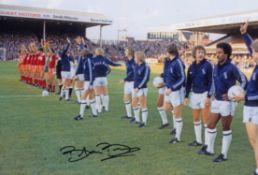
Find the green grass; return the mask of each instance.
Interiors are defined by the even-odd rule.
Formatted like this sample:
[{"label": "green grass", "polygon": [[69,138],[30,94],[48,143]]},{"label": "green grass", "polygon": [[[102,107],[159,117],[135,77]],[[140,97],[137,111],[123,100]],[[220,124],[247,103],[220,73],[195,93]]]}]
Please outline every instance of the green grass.
[{"label": "green grass", "polygon": [[[211,161],[211,157],[201,156],[196,154],[198,148],[190,148],[186,145],[193,140],[194,135],[190,109],[185,107],[183,113],[184,121],[184,125],[182,137],[182,143],[175,145],[168,144],[170,138],[169,129],[159,130],[157,128],[160,124],[160,118],[155,106],[156,100],[156,90],[150,86],[148,100],[149,116],[147,128],[140,129],[135,125],[129,124],[128,120],[121,120],[120,118],[124,113],[124,109],[122,99],[122,86],[117,82],[124,76],[124,72],[120,70],[113,70],[109,78],[110,102],[110,112],[101,114],[98,118],[91,118],[86,116],[85,120],[77,122],[72,119],[79,111],[79,106],[73,103],[63,101],[59,103],[57,95],[52,95],[48,97],[40,97],[41,90],[19,82],[19,78],[15,62],[0,62],[0,175],[64,175],[68,174],[107,175],[122,175],[126,174],[135,175],[207,175],[247,175],[251,173],[255,166],[252,151],[247,139],[245,129],[242,123],[242,105],[238,106],[232,127],[233,131],[233,140],[229,154],[229,160],[220,164],[216,164]],[[141,148],[134,156],[117,158],[102,162],[100,161],[103,156],[99,155],[94,155],[75,163],[71,163],[67,162],[68,156],[61,155],[59,149],[64,146],[73,145],[79,148],[85,146],[90,150],[96,149],[94,145],[104,141],[111,143],[119,143],[131,146],[137,146]],[[222,136],[221,135],[221,128],[219,124],[218,128],[219,132],[216,142],[216,154],[220,153]],[[87,116],[90,110],[86,110]]]}]

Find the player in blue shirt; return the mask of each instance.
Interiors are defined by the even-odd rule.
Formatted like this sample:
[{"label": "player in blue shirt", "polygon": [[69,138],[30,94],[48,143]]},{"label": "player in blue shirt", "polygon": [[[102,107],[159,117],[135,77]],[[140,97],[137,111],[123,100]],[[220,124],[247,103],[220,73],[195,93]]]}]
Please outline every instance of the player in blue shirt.
[{"label": "player in blue shirt", "polygon": [[134,87],[133,88],[134,82],[134,69],[135,63],[134,54],[134,50],[130,48],[126,48],[125,51],[125,62],[126,72],[126,76],[122,81],[121,79],[120,83],[124,83],[124,95],[123,99],[125,106],[126,112],[126,116],[122,117],[123,118],[129,119],[132,121],[134,121],[134,117],[132,117],[132,109],[131,105],[132,95]]},{"label": "player in blue shirt", "polygon": [[165,64],[164,75],[164,81],[166,86],[165,95],[164,102],[165,100],[164,106],[164,110],[166,111],[170,111],[170,107],[172,104],[173,111],[173,115],[175,118],[175,124],[176,132],[174,137],[170,142],[170,143],[175,144],[181,141],[181,135],[183,126],[182,113],[183,102],[182,93],[182,89],[184,85],[186,79],[184,70],[184,66],[180,57],[179,58],[179,53],[177,45],[173,43],[167,47],[167,53],[169,61]]},{"label": "player in blue shirt", "polygon": [[165,84],[164,79],[165,81],[164,75],[165,77],[164,70],[166,70],[166,66],[169,66],[168,62],[170,62],[169,57],[168,59],[166,55],[162,55],[160,58],[160,60],[163,64],[163,71],[160,75],[160,76],[163,80],[163,83],[159,84],[158,91],[158,95],[156,105],[157,103],[157,109],[160,115],[161,121],[161,126],[157,129],[163,129],[168,127],[169,125],[168,119],[167,118],[167,114],[165,110],[163,108],[164,103],[165,89]]},{"label": "player in blue shirt", "polygon": [[[135,118],[136,124],[139,124],[139,128],[144,127],[147,125],[148,112],[147,103],[147,95],[148,91],[147,84],[149,80],[150,74],[150,69],[148,65],[145,61],[145,57],[144,52],[139,51],[135,53],[135,62],[136,62],[134,70],[134,90],[132,95],[133,97],[132,104]],[[140,110],[142,113],[142,121],[140,118]],[[140,103],[140,109],[139,106],[138,106]]]},{"label": "player in blue shirt", "polygon": [[69,55],[69,51],[71,44],[71,42],[69,38],[67,38],[67,43],[64,47],[63,51],[61,51],[59,55],[61,59],[61,74],[63,87],[62,87],[59,100],[63,100],[62,99],[65,95],[65,99],[68,101],[70,99],[69,96],[69,89],[72,85],[71,65],[72,58],[70,54]]},{"label": "player in blue shirt", "polygon": [[[210,97],[211,95],[207,92],[211,92],[212,82],[212,74],[213,68],[210,62],[205,59],[206,50],[203,46],[198,45],[193,48],[192,55],[194,59],[193,63],[189,67],[187,73],[186,93],[185,98],[185,104],[189,104],[192,109],[192,113],[194,124],[195,139],[194,142],[190,143],[189,146],[202,146],[202,121],[205,128],[204,132],[206,138],[208,120],[210,109]],[[205,143],[204,146],[207,147],[207,143]],[[203,118],[201,120],[200,114]],[[207,142],[207,139],[204,140]]]},{"label": "player in blue shirt", "polygon": [[83,65],[85,60],[84,58],[86,57],[81,56],[81,51],[85,48],[86,48],[85,42],[83,37],[79,36],[78,35],[75,39],[75,43],[77,44],[77,49],[76,62],[75,79],[75,84],[74,82],[75,90],[75,94],[77,98],[77,103],[80,103],[81,97],[83,90],[84,86],[84,82]]},{"label": "player in blue shirt", "polygon": [[91,110],[92,108],[92,113],[93,117],[97,117],[97,112],[95,106],[95,100],[94,95],[93,84],[95,76],[95,71],[94,66],[92,62],[92,56],[86,48],[85,48],[81,51],[81,55],[79,56],[83,57],[82,70],[83,70],[84,80],[84,89],[82,93],[80,104],[80,114],[77,116],[73,118],[76,120],[83,120],[85,108],[87,104],[87,98],[89,98],[90,102]]},{"label": "player in blue shirt", "polygon": [[206,155],[214,155],[214,145],[217,133],[216,126],[220,118],[222,123],[223,134],[221,154],[212,161],[219,162],[226,161],[228,152],[232,139],[231,123],[232,121],[236,106],[236,103],[230,100],[227,95],[229,88],[237,84],[237,80],[244,89],[247,82],[245,75],[240,71],[238,67],[231,62],[231,58],[232,50],[231,46],[227,43],[219,43],[216,47],[216,53],[218,62],[214,69],[213,74],[213,90],[214,99],[211,104],[211,109],[210,120],[208,126],[208,131],[207,135],[208,143],[207,149],[205,152]]},{"label": "player in blue shirt", "polygon": [[104,50],[101,48],[97,48],[95,51],[95,55],[97,55],[93,58],[93,62],[95,69],[95,74],[94,87],[96,98],[96,103],[98,112],[102,112],[102,106],[104,107],[105,111],[108,111],[109,109],[109,104],[108,85],[107,75],[110,73],[110,69],[109,65],[114,66],[121,66],[121,64],[117,63],[116,63],[105,57],[104,56]]},{"label": "player in blue shirt", "polygon": [[[256,162],[256,170],[254,171],[254,175],[258,175],[258,65],[257,65],[256,65],[251,76],[249,81],[247,85],[246,93],[245,97],[240,95],[241,96],[236,96],[234,100],[238,101],[246,99],[245,100],[243,114],[243,122],[245,123],[248,137],[251,145],[253,149]],[[247,32],[248,25],[248,21],[244,24],[240,26],[240,31],[245,42],[248,48],[250,54],[254,59],[256,63],[257,64],[258,64],[258,39],[254,40],[251,37]]]}]

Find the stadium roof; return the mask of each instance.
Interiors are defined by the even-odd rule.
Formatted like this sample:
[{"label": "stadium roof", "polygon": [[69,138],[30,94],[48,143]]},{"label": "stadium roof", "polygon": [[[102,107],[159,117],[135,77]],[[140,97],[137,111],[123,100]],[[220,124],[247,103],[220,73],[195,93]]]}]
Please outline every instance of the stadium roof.
[{"label": "stadium roof", "polygon": [[197,32],[217,33],[224,34],[234,34],[239,33],[239,28],[240,24],[242,24],[247,21],[249,21],[249,27],[248,29],[252,34],[255,30],[258,31],[258,10],[253,11],[238,13],[227,14],[213,17],[209,17],[192,21],[184,23],[176,24],[176,29],[181,30]]},{"label": "stadium roof", "polygon": [[10,17],[17,18],[39,19],[41,20],[62,21],[71,22],[84,23],[88,25],[86,26],[92,26],[101,25],[103,26],[112,24],[112,20],[101,14],[97,13],[92,13],[76,11],[61,10],[53,9],[42,8],[32,7],[22,6],[8,5],[4,5],[0,4],[0,16]]}]

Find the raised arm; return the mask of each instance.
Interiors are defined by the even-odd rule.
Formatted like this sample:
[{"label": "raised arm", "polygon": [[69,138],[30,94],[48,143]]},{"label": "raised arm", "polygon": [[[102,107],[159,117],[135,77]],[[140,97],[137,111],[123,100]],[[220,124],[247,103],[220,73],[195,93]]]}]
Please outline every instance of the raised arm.
[{"label": "raised arm", "polygon": [[105,59],[106,63],[107,64],[113,66],[121,66],[121,64],[114,62],[111,60],[107,58]]},{"label": "raised arm", "polygon": [[247,33],[248,26],[248,22],[246,22],[246,23],[240,26],[240,32],[245,43],[249,51],[249,52],[251,56],[253,52],[251,46],[251,45],[253,41],[252,37]]}]

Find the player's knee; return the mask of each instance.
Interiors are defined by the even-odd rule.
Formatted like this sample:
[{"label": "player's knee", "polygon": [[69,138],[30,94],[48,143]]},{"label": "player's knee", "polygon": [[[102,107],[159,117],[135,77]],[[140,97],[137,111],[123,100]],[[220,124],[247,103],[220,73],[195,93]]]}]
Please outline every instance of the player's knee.
[{"label": "player's knee", "polygon": [[249,141],[253,149],[257,149],[256,148],[258,145],[258,143],[255,138],[251,137],[249,137]]},{"label": "player's knee", "polygon": [[108,90],[106,86],[105,85],[102,89],[103,94],[106,95],[108,94]]},{"label": "player's knee", "polygon": [[223,127],[223,131],[227,131],[232,129],[229,127]]},{"label": "player's knee", "polygon": [[169,112],[169,108],[168,105],[164,104],[163,103],[163,107],[164,111]]},{"label": "player's knee", "polygon": [[193,121],[195,122],[199,122],[200,121],[200,117],[198,112],[197,111],[193,111]]},{"label": "player's knee", "polygon": [[211,122],[208,123],[208,128],[211,129],[215,129],[216,125],[215,123]]},{"label": "player's knee", "polygon": [[138,107],[137,103],[132,103],[132,106],[133,108]]},{"label": "player's knee", "polygon": [[132,101],[132,107],[137,107],[138,105],[138,101],[134,99]]},{"label": "player's knee", "polygon": [[222,127],[223,131],[227,131],[231,129],[230,126],[231,125],[225,125],[223,126]]},{"label": "player's knee", "polygon": [[141,109],[144,109],[148,106],[144,103],[141,103],[140,105]]},{"label": "player's knee", "polygon": [[193,121],[196,122],[200,122],[200,118],[198,117],[193,117]]},{"label": "player's knee", "polygon": [[130,101],[130,97],[129,99],[128,95],[124,95],[123,101],[125,102],[123,103]]},{"label": "player's knee", "polygon": [[175,118],[177,116],[178,117],[182,117],[181,114],[182,114],[182,110],[181,106],[176,106],[178,107],[174,107],[174,112]]},{"label": "player's knee", "polygon": [[81,98],[81,100],[86,100],[87,99],[85,95],[82,95]]},{"label": "player's knee", "polygon": [[207,116],[202,116],[202,120],[204,124],[208,124],[209,122],[209,117]]},{"label": "player's knee", "polygon": [[162,107],[163,106],[163,102],[162,101],[158,99],[157,104],[156,102],[157,107]]},{"label": "player's knee", "polygon": [[163,107],[163,104],[161,103],[157,103],[156,107],[157,106],[159,108]]}]

